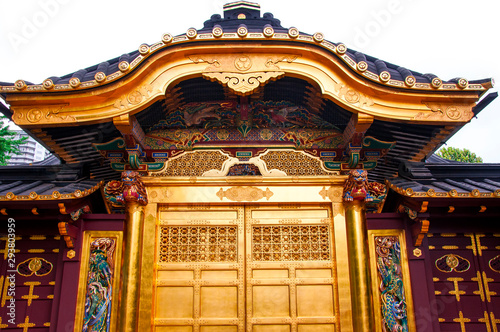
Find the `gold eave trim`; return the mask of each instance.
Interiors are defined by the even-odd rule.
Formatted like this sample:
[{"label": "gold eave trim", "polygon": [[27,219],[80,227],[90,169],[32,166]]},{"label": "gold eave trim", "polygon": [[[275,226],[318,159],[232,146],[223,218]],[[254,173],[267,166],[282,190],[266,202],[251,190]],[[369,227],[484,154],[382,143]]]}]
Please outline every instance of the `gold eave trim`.
[{"label": "gold eave trim", "polygon": [[451,190],[447,192],[436,192],[435,190],[431,189],[425,192],[417,192],[410,188],[402,188],[390,183],[390,180],[386,180],[386,183],[389,187],[391,189],[403,196],[415,198],[500,198],[500,188],[491,193],[489,192],[481,192],[477,189],[475,189],[470,192],[459,192],[455,190]]},{"label": "gold eave trim", "polygon": [[218,177],[163,177],[145,176],[140,178],[147,186],[156,185],[164,186],[171,185],[198,186],[245,185],[266,185],[289,186],[290,184],[297,185],[316,185],[320,184],[335,185],[343,185],[348,176],[345,175],[334,175],[330,176],[295,176],[273,177],[252,176]]},{"label": "gold eave trim", "polygon": [[321,33],[313,35],[300,34],[291,36],[291,32],[287,33],[273,33],[267,36],[263,33],[248,33],[242,36],[235,33],[224,33],[219,36],[209,33],[198,34],[191,29],[186,34],[173,37],[169,34],[164,34],[162,40],[151,45],[143,44],[139,47],[140,54],[129,63],[119,66],[120,70],[108,75],[96,75],[94,80],[82,82],[75,82],[64,84],[54,84],[48,79],[41,84],[28,85],[20,79],[14,86],[0,86],[0,92],[21,92],[25,93],[75,91],[83,90],[98,87],[116,81],[135,69],[149,58],[164,49],[180,44],[213,41],[240,41],[244,40],[259,41],[283,41],[301,44],[312,44],[327,50],[338,58],[342,60],[343,64],[357,74],[370,81],[390,87],[418,91],[422,90],[433,91],[486,91],[494,85],[491,80],[481,84],[471,84],[464,79],[458,83],[439,83],[439,77],[437,84],[412,82],[408,80],[402,81],[391,79],[389,76],[368,71],[365,61],[358,62],[346,53],[347,47],[341,43],[335,44],[324,39]]},{"label": "gold eave trim", "polygon": [[10,192],[5,195],[0,195],[0,202],[19,201],[51,201],[58,200],[56,201],[79,199],[88,196],[98,190],[104,182],[102,181],[93,187],[89,189],[81,191],[82,190],[75,190],[74,192],[66,194],[61,194],[57,191],[53,191],[51,195],[39,195],[34,191],[27,195],[16,195]]},{"label": "gold eave trim", "polygon": [[[465,124],[473,117],[472,109],[478,99],[477,92],[415,91],[395,90],[363,79],[341,64],[341,60],[330,52],[303,44],[291,48],[289,44],[237,43],[231,45],[201,44],[194,43],[183,48],[169,48],[166,52],[158,53],[148,59],[149,66],[142,66],[119,82],[102,86],[97,89],[77,91],[62,94],[44,93],[36,97],[31,94],[13,93],[7,95],[7,100],[11,107],[14,123],[24,127],[69,126],[81,123],[91,124],[111,121],[113,117],[139,112],[164,97],[168,88],[179,81],[216,72],[215,61],[224,60],[225,64],[234,63],[237,57],[248,56],[256,65],[249,70],[240,68],[241,73],[250,74],[258,74],[264,72],[283,72],[287,75],[314,82],[320,87],[323,97],[331,100],[352,113],[364,113],[380,120],[432,124]],[[230,57],[234,57],[233,62],[228,62]]]}]

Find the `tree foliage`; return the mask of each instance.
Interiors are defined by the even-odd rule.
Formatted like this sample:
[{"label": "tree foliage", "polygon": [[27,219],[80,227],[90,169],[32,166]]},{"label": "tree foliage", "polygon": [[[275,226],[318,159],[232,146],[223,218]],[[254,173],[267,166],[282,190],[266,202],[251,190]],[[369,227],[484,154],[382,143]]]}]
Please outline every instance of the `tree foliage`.
[{"label": "tree foliage", "polygon": [[6,118],[2,116],[0,119],[0,166],[7,165],[8,161],[11,157],[11,155],[16,154],[20,154],[19,147],[28,137],[22,137],[18,139],[15,139],[16,132],[10,130],[6,122]]},{"label": "tree foliage", "polygon": [[467,149],[461,149],[453,147],[448,147],[440,149],[437,153],[437,155],[445,159],[462,162],[471,163],[482,163],[483,159],[474,153]]}]

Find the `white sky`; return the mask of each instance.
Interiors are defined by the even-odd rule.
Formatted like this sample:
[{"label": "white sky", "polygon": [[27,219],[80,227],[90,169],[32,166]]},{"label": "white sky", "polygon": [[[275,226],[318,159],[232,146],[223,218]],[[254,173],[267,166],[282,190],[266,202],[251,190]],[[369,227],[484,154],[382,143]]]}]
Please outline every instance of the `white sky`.
[{"label": "white sky", "polygon": [[[494,77],[500,82],[500,1],[495,0],[311,0],[260,0],[261,13],[270,12],[287,28],[293,26],[306,33],[322,32],[327,40],[345,43],[348,47],[421,73],[432,73],[445,80],[457,77],[464,77],[471,80]],[[135,50],[142,43],[151,44],[160,40],[163,33],[184,34],[189,27],[202,28],[203,22],[215,13],[223,14],[222,5],[230,1],[216,0],[163,1],[155,0],[128,1],[65,0],[0,0],[0,81],[13,82],[18,79],[39,83],[51,76],[61,76]],[[500,163],[500,140],[497,134],[500,130],[500,96],[448,142],[449,146],[468,148],[488,162]],[[490,92],[499,90],[496,86]]]}]

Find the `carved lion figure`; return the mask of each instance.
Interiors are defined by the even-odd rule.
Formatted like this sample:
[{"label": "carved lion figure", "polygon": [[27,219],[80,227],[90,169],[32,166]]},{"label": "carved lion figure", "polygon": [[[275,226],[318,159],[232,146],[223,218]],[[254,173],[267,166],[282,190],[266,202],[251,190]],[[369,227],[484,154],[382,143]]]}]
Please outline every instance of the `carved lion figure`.
[{"label": "carved lion figure", "polygon": [[362,200],[368,201],[373,201],[373,197],[369,193],[369,186],[367,178],[367,171],[363,170],[352,170],[349,172],[349,176],[344,187],[344,194],[343,196],[345,201]]},{"label": "carved lion figure", "polygon": [[147,205],[147,195],[146,190],[143,183],[140,178],[140,173],[135,171],[123,171],[122,174],[122,181],[124,188],[122,195],[116,198],[118,201],[125,202],[137,201],[139,203],[143,205]]}]

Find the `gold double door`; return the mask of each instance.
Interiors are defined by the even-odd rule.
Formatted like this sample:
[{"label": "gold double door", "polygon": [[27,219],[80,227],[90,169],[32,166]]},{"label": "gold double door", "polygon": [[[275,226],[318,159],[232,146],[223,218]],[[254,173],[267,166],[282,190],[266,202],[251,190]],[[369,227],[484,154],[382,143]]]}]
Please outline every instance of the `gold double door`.
[{"label": "gold double door", "polygon": [[296,331],[303,332],[340,331],[338,291],[334,234],[331,205],[283,206],[250,205],[226,206],[160,206],[158,213],[156,236],[156,252],[153,331],[218,331]]}]

